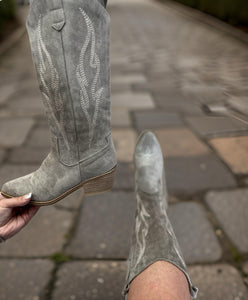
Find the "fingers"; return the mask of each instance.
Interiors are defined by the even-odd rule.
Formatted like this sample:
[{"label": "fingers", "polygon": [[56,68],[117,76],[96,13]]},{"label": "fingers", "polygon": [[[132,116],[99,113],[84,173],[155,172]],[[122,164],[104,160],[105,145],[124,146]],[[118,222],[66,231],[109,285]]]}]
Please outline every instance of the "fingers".
[{"label": "fingers", "polygon": [[5,208],[11,208],[23,206],[27,205],[30,201],[31,199],[32,193],[30,193],[21,197],[5,198],[0,197],[0,207]]},{"label": "fingers", "polygon": [[28,213],[27,222],[29,222],[32,217],[37,213],[40,208],[40,206],[30,206],[29,210],[28,208]]}]

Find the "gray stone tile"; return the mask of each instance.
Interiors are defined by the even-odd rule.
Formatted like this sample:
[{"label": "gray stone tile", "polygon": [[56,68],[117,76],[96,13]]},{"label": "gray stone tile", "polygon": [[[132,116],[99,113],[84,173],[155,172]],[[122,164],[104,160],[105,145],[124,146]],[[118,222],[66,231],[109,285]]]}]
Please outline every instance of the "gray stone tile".
[{"label": "gray stone tile", "polygon": [[126,266],[125,262],[103,261],[105,262],[96,261],[88,262],[74,261],[63,265],[59,270],[57,280],[52,298],[53,300],[74,299],[92,299],[111,300],[122,299],[121,293],[124,286],[124,283],[126,271]]},{"label": "gray stone tile", "polygon": [[9,164],[5,164],[0,167],[0,186],[1,186],[6,182],[13,179],[26,175],[31,172],[35,171],[35,170],[40,166],[35,164],[25,165],[21,165],[15,164],[17,165]]},{"label": "gray stone tile", "polygon": [[190,156],[205,155],[210,153],[210,149],[194,135],[191,131],[186,128],[168,128],[166,129],[157,129],[154,131],[160,143],[164,156],[167,157]]},{"label": "gray stone tile", "polygon": [[170,88],[163,84],[163,81],[162,83],[162,89],[164,85],[165,86],[165,90],[160,91],[160,89],[158,89],[158,83],[156,83],[157,85],[155,86],[156,88],[153,93],[154,95],[155,102],[159,102],[157,103],[162,107],[164,106],[162,105],[176,104],[174,103],[180,104],[178,103],[182,104],[186,102],[185,98],[181,91],[177,88],[176,87]]},{"label": "gray stone tile", "polygon": [[166,112],[172,112],[185,114],[190,116],[193,115],[203,115],[202,108],[201,110],[201,106],[198,102],[190,101],[189,99],[185,99],[175,88],[175,90],[163,92],[158,92],[157,90],[152,93],[157,107],[161,108],[166,110]]},{"label": "gray stone tile", "polygon": [[229,265],[225,264],[217,264],[219,265],[205,266],[195,266],[189,268],[189,273],[194,284],[196,286],[199,288],[199,293],[197,299],[202,300],[207,300],[211,299],[218,300],[237,300],[247,300],[248,296],[247,290],[238,271],[233,267]]},{"label": "gray stone tile", "polygon": [[201,155],[203,156],[189,157],[171,157],[166,159],[165,162],[168,187],[169,191],[175,193],[182,193],[189,194],[197,192],[209,190],[210,189],[235,187],[236,183],[233,176],[224,164],[217,159],[214,155]]},{"label": "gray stone tile", "polygon": [[247,262],[243,264],[243,268],[242,268],[245,274],[246,273],[248,276],[248,260]]},{"label": "gray stone tile", "polygon": [[199,83],[191,84],[187,84],[183,85],[182,89],[182,93],[184,94],[186,98],[190,99],[194,99],[200,103],[207,103],[218,102],[223,101],[226,97],[226,89],[222,86],[212,85],[208,85],[204,84],[197,82]]},{"label": "gray stone tile", "polygon": [[214,117],[204,116],[200,117],[196,116],[194,117],[190,117],[186,118],[187,121],[192,128],[198,133],[202,136],[211,135],[211,136],[226,135],[237,132],[243,131],[247,131],[248,129],[248,125],[240,121],[231,118],[225,117]]},{"label": "gray stone tile", "polygon": [[134,190],[134,165],[131,163],[118,163],[117,168],[114,186],[114,189],[119,190]]},{"label": "gray stone tile", "polygon": [[111,126],[114,127],[131,127],[131,121],[128,109],[126,109],[119,107],[114,107],[113,109],[112,107],[111,120]]},{"label": "gray stone tile", "polygon": [[209,192],[206,197],[206,201],[208,205],[215,215],[220,225],[238,250],[243,253],[248,253],[248,237],[247,233],[248,223],[248,204],[247,200],[248,196],[248,189],[238,189],[238,190],[218,192]]},{"label": "gray stone tile", "polygon": [[112,106],[115,107],[123,107],[129,109],[129,110],[134,109],[151,109],[155,107],[154,104],[153,100],[150,94],[148,93],[130,93],[127,92],[123,93],[116,93],[112,94]]},{"label": "gray stone tile", "polygon": [[0,105],[5,104],[10,97],[15,93],[16,89],[16,88],[15,84],[11,83],[13,84],[7,84],[2,86],[1,84],[0,88],[1,90],[0,99]]},{"label": "gray stone tile", "polygon": [[74,220],[75,213],[70,212],[56,208],[53,206],[41,207],[37,214],[25,228],[19,233],[10,239],[5,243],[1,245],[0,252],[0,257],[37,257],[50,256],[57,252],[61,252],[64,244],[66,241],[66,236],[70,229]]},{"label": "gray stone tile", "polygon": [[66,251],[66,253],[75,257],[86,258],[107,258],[112,259],[117,258],[119,259],[126,258],[129,252],[129,244],[136,205],[134,194],[130,192],[111,192],[98,196],[86,197],[83,202],[80,218],[75,234]]},{"label": "gray stone tile", "polygon": [[[247,114],[245,115],[248,116],[248,106],[247,95],[245,96],[231,96],[227,101],[228,104],[233,108],[243,114]],[[248,95],[248,92],[247,93]]]},{"label": "gray stone tile", "polygon": [[36,259],[31,260],[19,259],[5,259],[0,261],[0,275],[2,284],[0,286],[0,299],[2,300],[17,299],[15,300],[22,299],[29,300],[40,299],[45,293],[45,289],[50,279],[53,268],[54,267],[52,262],[48,260]]},{"label": "gray stone tile", "polygon": [[13,113],[23,112],[27,114],[31,114],[30,113],[38,115],[44,115],[45,112],[43,107],[41,94],[40,94],[39,90],[31,89],[27,90],[24,90],[14,96],[11,97],[10,101],[8,101],[7,108]]},{"label": "gray stone tile", "polygon": [[193,203],[180,203],[169,206],[168,215],[170,219],[184,256],[186,263],[190,264],[195,263],[200,263],[213,262],[221,259],[222,251],[217,239],[214,231],[211,225],[208,220],[203,208],[199,204]]},{"label": "gray stone tile", "polygon": [[50,148],[42,147],[37,148],[29,147],[19,147],[17,148],[16,148],[11,151],[10,152],[8,156],[8,162],[19,164],[26,164],[24,163],[33,164],[38,164],[42,162],[45,157],[46,157],[50,150]]},{"label": "gray stone tile", "polygon": [[6,154],[4,149],[0,149],[0,163],[2,163],[5,156],[5,154]]},{"label": "gray stone tile", "polygon": [[114,143],[118,162],[132,162],[133,160],[133,156],[135,148],[137,136],[136,132],[132,129],[131,128],[129,129],[113,129],[112,132],[113,141]]},{"label": "gray stone tile", "polygon": [[50,146],[51,141],[49,129],[47,128],[39,127],[35,129],[34,129],[31,134],[27,142],[27,146],[32,147],[42,147],[49,148]]},{"label": "gray stone tile", "polygon": [[146,77],[142,74],[134,73],[136,74],[125,74],[114,76],[112,76],[111,85],[111,91],[114,92],[119,91],[129,91],[131,90],[133,85],[140,84],[144,85],[146,82]]},{"label": "gray stone tile", "polygon": [[84,191],[82,188],[77,190],[54,205],[55,207],[70,210],[79,210],[83,200],[84,196]]},{"label": "gray stone tile", "polygon": [[182,121],[177,114],[173,113],[167,113],[160,111],[150,111],[148,112],[134,112],[134,118],[136,127],[139,132],[140,132],[146,129],[150,129],[168,127],[180,127],[184,126]]},{"label": "gray stone tile", "polygon": [[4,147],[17,147],[22,145],[26,139],[28,135],[34,124],[34,123],[33,119],[21,118],[4,118],[0,119],[0,145]]}]

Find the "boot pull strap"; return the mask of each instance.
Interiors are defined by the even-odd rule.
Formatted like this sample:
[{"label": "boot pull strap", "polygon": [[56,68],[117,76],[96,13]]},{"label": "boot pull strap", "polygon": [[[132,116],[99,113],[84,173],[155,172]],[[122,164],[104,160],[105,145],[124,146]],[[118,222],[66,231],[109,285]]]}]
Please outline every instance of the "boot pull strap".
[{"label": "boot pull strap", "polygon": [[57,31],[61,31],[64,26],[66,22],[65,21],[65,17],[63,7],[62,0],[49,0],[50,2],[50,11],[53,22],[52,27],[54,29]]}]

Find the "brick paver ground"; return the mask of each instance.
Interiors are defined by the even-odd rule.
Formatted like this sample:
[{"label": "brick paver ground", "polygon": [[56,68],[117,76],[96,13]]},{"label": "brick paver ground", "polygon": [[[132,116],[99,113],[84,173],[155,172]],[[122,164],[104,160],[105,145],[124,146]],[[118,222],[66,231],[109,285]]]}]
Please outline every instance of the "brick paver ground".
[{"label": "brick paver ground", "polygon": [[[137,136],[143,129],[152,129],[158,136],[164,153],[170,203],[169,214],[179,240],[193,280],[200,289],[199,299],[224,300],[248,300],[248,255],[247,232],[248,225],[247,208],[248,169],[247,165],[248,149],[247,143],[248,133],[247,116],[248,45],[228,33],[207,24],[200,21],[192,11],[172,2],[160,2],[149,0],[109,0],[108,8],[111,18],[112,120],[113,134],[119,165],[113,191],[107,194],[83,199],[83,192],[79,191],[51,207],[41,208],[38,214],[20,234],[0,246],[0,299],[114,299],[121,299],[120,291],[123,287],[126,269],[125,260],[128,254],[130,235],[135,209],[132,156]],[[0,183],[36,169],[49,150],[49,134],[31,60],[26,34],[0,60]],[[228,107],[228,114],[221,116],[208,116],[205,109],[211,106]],[[235,119],[228,116],[232,113],[239,117]]]}]

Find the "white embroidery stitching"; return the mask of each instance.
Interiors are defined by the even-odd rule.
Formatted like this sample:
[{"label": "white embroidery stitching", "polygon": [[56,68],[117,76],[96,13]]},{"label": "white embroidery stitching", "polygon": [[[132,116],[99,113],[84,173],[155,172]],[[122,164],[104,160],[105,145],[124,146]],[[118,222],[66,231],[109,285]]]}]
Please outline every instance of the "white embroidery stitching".
[{"label": "white embroidery stitching", "polygon": [[149,226],[147,218],[150,218],[150,215],[145,208],[144,204],[141,199],[138,193],[137,196],[137,215],[135,223],[135,230],[137,243],[139,250],[139,254],[136,262],[134,268],[135,269],[137,265],[138,265],[142,258],[146,248],[146,239],[148,232]]},{"label": "white embroidery stitching", "polygon": [[[99,78],[100,72],[100,61],[98,56],[96,53],[96,49],[95,31],[92,22],[89,17],[81,7],[79,9],[85,21],[87,29],[87,34],[85,42],[81,50],[79,61],[79,65],[77,67],[76,74],[79,84],[81,88],[80,93],[80,99],[81,107],[86,117],[88,123],[89,129],[89,148],[91,144],[93,137],[94,129],[96,125],[97,116],[98,116],[100,100],[103,92],[105,88],[102,87],[96,90],[96,86]],[[89,82],[85,73],[85,67],[84,63],[86,51],[90,44],[90,68],[96,69],[96,73],[92,83],[90,91],[91,95],[89,97],[89,91],[86,89],[89,88]],[[91,118],[89,111],[91,107],[94,107],[94,112]]]},{"label": "white embroidery stitching", "polygon": [[[40,59],[38,67],[38,72],[40,77],[41,83],[41,91],[46,101],[48,108],[49,112],[49,116],[52,120],[57,128],[58,132],[60,132],[63,138],[68,149],[71,149],[65,132],[63,128],[64,122],[64,117],[63,104],[61,96],[59,89],[59,78],[58,73],[56,69],[53,64],[52,59],[43,41],[41,30],[41,16],[38,21],[37,34],[37,42],[38,52]],[[58,115],[58,120],[56,115]]]}]

